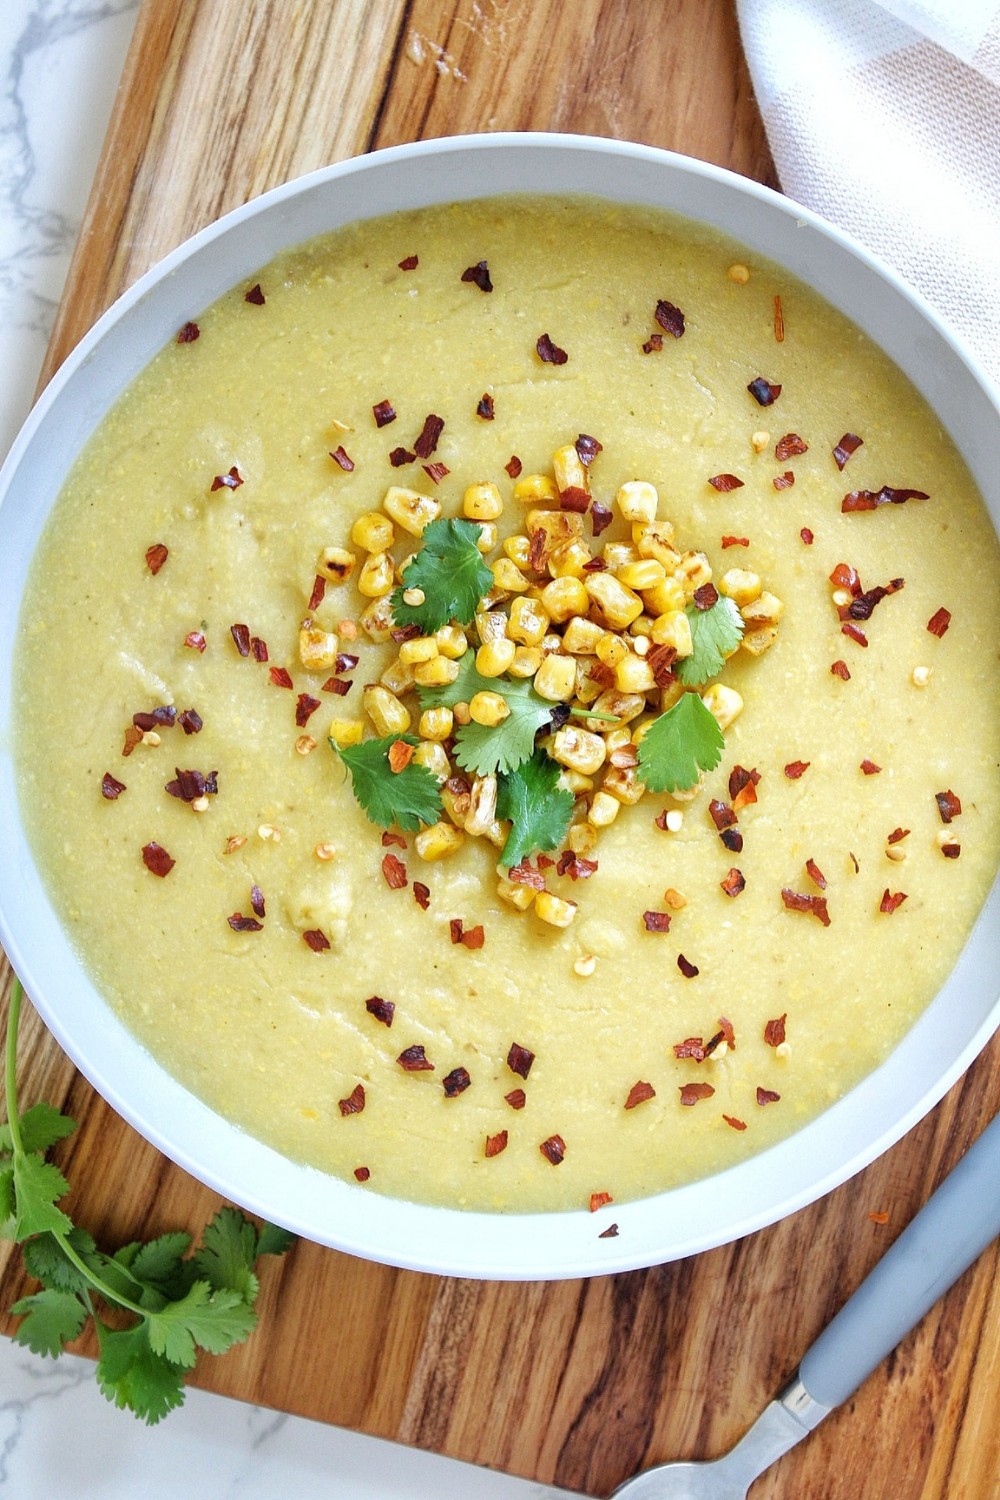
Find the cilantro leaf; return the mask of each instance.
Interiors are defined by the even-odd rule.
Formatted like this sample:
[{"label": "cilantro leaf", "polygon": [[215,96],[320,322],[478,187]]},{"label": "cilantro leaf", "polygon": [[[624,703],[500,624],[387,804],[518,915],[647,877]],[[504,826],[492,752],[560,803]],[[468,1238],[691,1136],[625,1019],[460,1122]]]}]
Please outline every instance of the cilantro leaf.
[{"label": "cilantro leaf", "polygon": [[21,1141],[22,1149],[28,1152],[44,1152],[61,1140],[71,1135],[76,1128],[76,1122],[64,1115],[47,1103],[39,1103],[26,1110],[20,1121]]},{"label": "cilantro leaf", "polygon": [[167,1304],[157,1312],[149,1312],[146,1319],[150,1347],[154,1354],[162,1355],[173,1364],[186,1368],[194,1366],[198,1347],[215,1354],[223,1353],[235,1343],[243,1341],[256,1326],[256,1314],[238,1292],[226,1289],[215,1292],[205,1280],[195,1281],[184,1298]]},{"label": "cilantro leaf", "polygon": [[75,1293],[47,1288],[42,1291],[20,1299],[11,1309],[13,1315],[23,1318],[14,1335],[15,1341],[42,1356],[57,1356],[67,1344],[77,1338],[82,1331],[88,1315],[88,1308]]},{"label": "cilantro leaf", "polygon": [[[421,546],[404,571],[402,584],[392,594],[393,617],[398,625],[416,624],[424,634],[432,634],[453,619],[464,625],[470,623],[480,601],[493,587],[493,576],[477,546],[480,533],[478,524],[465,520],[440,518],[426,525],[421,537]],[[417,604],[406,603],[404,592],[417,588],[424,593],[424,602]]]},{"label": "cilantro leaf", "polygon": [[690,623],[694,651],[688,656],[680,659],[673,665],[677,676],[686,687],[696,687],[708,681],[720,672],[726,659],[739,645],[743,633],[744,623],[735,602],[721,594],[709,609],[703,610],[692,604],[687,606],[685,612]]},{"label": "cilantro leaf", "polygon": [[191,1267],[183,1259],[191,1244],[191,1236],[184,1232],[166,1233],[141,1246],[128,1264],[128,1272],[145,1290],[154,1294],[155,1301],[144,1295],[140,1299],[143,1306],[157,1306],[164,1298],[172,1300],[186,1294],[193,1280]]},{"label": "cilantro leaf", "polygon": [[[36,1236],[24,1244],[23,1251],[24,1264],[29,1274],[49,1289],[82,1293],[90,1288],[90,1284],[85,1274],[67,1257],[61,1240],[50,1233]],[[95,1266],[104,1259],[97,1251],[93,1238],[87,1231],[74,1227],[65,1240],[82,1260]]]},{"label": "cilantro leaf", "polygon": [[512,821],[512,827],[500,857],[500,862],[507,867],[517,864],[527,855],[537,850],[546,851],[556,848],[565,836],[572,816],[574,799],[570,791],[557,785],[562,768],[541,750],[536,750],[533,755],[510,772],[498,777],[497,816]]},{"label": "cilantro leaf", "polygon": [[95,1373],[102,1393],[120,1409],[129,1409],[152,1426],[171,1410],[182,1404],[184,1399],[182,1370],[151,1349],[146,1324],[141,1323],[126,1331],[112,1331],[97,1320],[100,1355]]},{"label": "cilantro leaf", "polygon": [[716,721],[696,692],[686,692],[673,706],[654,721],[641,740],[638,751],[638,776],[653,792],[670,792],[689,788],[698,781],[699,772],[713,769],[720,761],[724,745],[723,735]]},{"label": "cilantro leaf", "polygon": [[234,1208],[222,1207],[204,1231],[202,1246],[194,1257],[195,1272],[215,1290],[227,1289],[236,1291],[250,1304],[256,1295],[258,1283],[252,1269],[258,1250],[258,1237],[256,1228]]},{"label": "cilantro leaf", "polygon": [[296,1241],[296,1236],[289,1231],[266,1221],[261,1225],[256,1252],[257,1256],[266,1254],[271,1255],[281,1255],[288,1251]]},{"label": "cilantro leaf", "polygon": [[13,1161],[13,1175],[15,1199],[14,1237],[19,1240],[47,1231],[65,1235],[72,1227],[72,1220],[54,1205],[68,1192],[68,1184],[58,1169],[33,1152],[16,1152]]},{"label": "cilantro leaf", "polygon": [[395,823],[403,830],[415,831],[423,824],[433,824],[440,818],[442,809],[437,779],[428,768],[412,761],[397,773],[392,771],[388,758],[389,748],[399,740],[416,747],[420,741],[412,735],[390,735],[363,741],[357,745],[340,747],[331,739],[331,746],[351,773],[354,795],[372,823],[383,829]]},{"label": "cilantro leaf", "polygon": [[450,684],[418,689],[421,708],[440,706],[452,707],[459,702],[469,702],[476,693],[483,691],[500,692],[510,708],[510,715],[496,726],[484,726],[473,722],[459,727],[455,734],[455,761],[464,769],[478,775],[510,772],[533,755],[536,734],[549,724],[555,706],[535,692],[529,680],[505,677],[492,679],[480,673],[475,664],[475,653],[469,650],[460,658],[458,677]]}]

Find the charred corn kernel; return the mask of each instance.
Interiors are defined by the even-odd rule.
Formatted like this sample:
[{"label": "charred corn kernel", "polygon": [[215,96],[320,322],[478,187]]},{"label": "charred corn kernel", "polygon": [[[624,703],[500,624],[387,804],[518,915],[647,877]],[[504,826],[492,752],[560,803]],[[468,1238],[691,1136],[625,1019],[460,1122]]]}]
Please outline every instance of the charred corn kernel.
[{"label": "charred corn kernel", "polygon": [[526,678],[533,677],[537,672],[544,658],[539,646],[521,646],[516,647],[514,656],[508,669],[509,675],[520,678]]},{"label": "charred corn kernel", "polygon": [[339,748],[344,748],[358,744],[362,741],[365,727],[364,722],[360,719],[351,719],[335,718],[331,721],[328,731],[328,738]]},{"label": "charred corn kernel", "polygon": [[537,645],[549,629],[550,617],[540,601],[534,598],[520,597],[514,599],[511,605],[505,634],[513,641],[525,645]]},{"label": "charred corn kernel", "polygon": [[347,580],[353,571],[356,563],[356,558],[354,554],[341,547],[328,547],[323,550],[319,561],[318,572],[329,581],[336,583],[341,583]]},{"label": "charred corn kernel", "polygon": [[740,643],[742,648],[751,655],[758,656],[762,654],[774,644],[778,637],[778,630],[775,624],[766,624],[745,632]]},{"label": "charred corn kernel", "polygon": [[490,639],[477,649],[475,660],[476,668],[482,677],[497,678],[507,671],[514,657],[516,650],[516,642],[505,636],[498,639]]},{"label": "charred corn kernel", "polygon": [[577,907],[575,902],[561,898],[544,889],[536,894],[533,910],[541,919],[550,925],[560,928],[566,928],[571,924],[576,914]]},{"label": "charred corn kernel", "polygon": [[757,430],[751,436],[751,446],[756,453],[761,453],[770,445],[770,433],[765,430]]},{"label": "charred corn kernel", "polygon": [[628,645],[621,637],[611,632],[605,632],[602,628],[602,633],[595,645],[594,652],[600,661],[611,668],[615,668],[624,658],[628,653]]},{"label": "charred corn kernel", "polygon": [[658,495],[654,486],[647,481],[635,480],[623,484],[616,493],[615,502],[622,517],[628,522],[651,522],[655,520],[658,503]]},{"label": "charred corn kernel", "polygon": [[404,574],[410,563],[414,561],[416,557],[416,552],[411,552],[402,558],[394,567],[395,575],[398,582],[404,583]]},{"label": "charred corn kernel", "polygon": [[666,571],[662,563],[654,558],[640,558],[635,561],[628,563],[617,570],[616,575],[619,581],[637,592],[643,592],[663,583],[666,577]]},{"label": "charred corn kernel", "polygon": [[608,754],[620,749],[632,742],[632,730],[624,725],[617,725],[608,728],[604,736]]},{"label": "charred corn kernel", "polygon": [[475,778],[470,789],[470,803],[465,819],[464,828],[466,833],[472,836],[485,836],[496,818],[497,780],[495,774]]},{"label": "charred corn kernel", "polygon": [[743,618],[748,624],[774,623],[780,619],[784,610],[783,602],[774,595],[768,591],[762,591],[757,598],[743,606],[740,611]]},{"label": "charred corn kernel", "polygon": [[502,850],[506,844],[510,834],[512,825],[510,821],[495,818],[488,827],[484,835],[489,842]]},{"label": "charred corn kernel", "polygon": [[550,631],[543,638],[540,645],[543,657],[562,650],[562,639],[559,634]]},{"label": "charred corn kernel", "polygon": [[656,684],[652,667],[641,655],[630,653],[615,667],[615,687],[623,693],[644,693],[654,688]]},{"label": "charred corn kernel", "polygon": [[481,644],[485,644],[489,641],[501,639],[506,636],[507,618],[503,611],[481,609],[476,613],[474,622]]},{"label": "charred corn kernel", "polygon": [[644,655],[649,647],[649,638],[654,621],[653,617],[644,611],[628,626],[628,635],[635,639],[634,649],[639,654]]},{"label": "charred corn kernel", "polygon": [[588,822],[596,829],[609,826],[617,816],[621,805],[618,799],[600,789],[593,797],[588,813]]},{"label": "charred corn kernel", "polygon": [[402,661],[399,656],[388,663],[379,678],[379,682],[399,697],[414,686],[413,667]]},{"label": "charred corn kernel", "polygon": [[530,538],[526,535],[518,533],[507,537],[502,544],[503,550],[508,558],[523,570],[530,566]]},{"label": "charred corn kernel", "polygon": [[529,536],[536,569],[540,571],[547,567],[548,559],[552,552],[572,539],[582,537],[584,517],[579,513],[555,510],[531,510],[526,517],[526,530]]},{"label": "charred corn kernel", "polygon": [[712,570],[708,558],[702,552],[688,551],[683,554],[675,574],[681,583],[686,594],[691,595],[700,587],[712,580]]},{"label": "charred corn kernel", "polygon": [[406,664],[413,665],[420,662],[426,662],[438,656],[439,652],[438,644],[434,636],[428,637],[416,637],[401,644],[399,650],[399,659]]},{"label": "charred corn kernel", "polygon": [[364,687],[362,698],[364,708],[380,736],[405,733],[410,728],[411,718],[409,711],[396,695],[379,683]]},{"label": "charred corn kernel", "polygon": [[724,573],[718,583],[719,592],[733,600],[738,606],[748,605],[760,597],[762,589],[760,576],[749,570],[737,568],[731,568]]},{"label": "charred corn kernel", "polygon": [[576,656],[576,682],[574,694],[574,698],[582,707],[593,703],[603,690],[601,685],[590,673],[597,660],[594,656]]},{"label": "charred corn kernel", "polygon": [[572,824],[566,836],[567,847],[575,854],[585,857],[593,851],[597,843],[597,835],[596,828],[588,820]]},{"label": "charred corn kernel", "polygon": [[379,512],[366,512],[357,518],[352,527],[350,537],[352,543],[368,552],[376,552],[389,551],[395,540],[395,529],[391,519],[386,515]]},{"label": "charred corn kernel", "polygon": [[559,497],[558,487],[551,476],[539,474],[521,475],[514,484],[513,493],[514,500],[523,504],[538,505],[557,504]]},{"label": "charred corn kernel", "polygon": [[359,617],[359,623],[371,640],[376,643],[384,643],[389,641],[393,622],[391,596],[386,594],[367,605]]},{"label": "charred corn kernel", "polygon": [[533,685],[536,692],[547,701],[560,702],[569,702],[575,688],[576,668],[575,659],[571,656],[552,653],[545,657],[534,676]]},{"label": "charred corn kernel", "polygon": [[639,596],[610,573],[589,574],[583,585],[603,623],[612,629],[623,630],[643,612],[643,603]]},{"label": "charred corn kernel", "polygon": [[567,623],[562,638],[564,650],[574,655],[593,655],[599,642],[605,634],[603,627],[582,615],[570,617]]},{"label": "charred corn kernel", "polygon": [[524,593],[530,586],[530,581],[514,562],[506,557],[502,557],[490,564],[495,587],[500,588],[509,593]]},{"label": "charred corn kernel", "polygon": [[444,782],[451,774],[451,766],[446,752],[441,744],[433,741],[426,740],[416,747],[413,758],[414,763],[424,766],[436,777],[439,782]]},{"label": "charred corn kernel", "polygon": [[330,669],[335,665],[339,644],[337,635],[315,627],[311,623],[305,623],[300,627],[298,640],[300,661],[303,667],[312,671],[322,671]]},{"label": "charred corn kernel", "polygon": [[463,496],[463,515],[469,519],[481,521],[494,521],[503,514],[503,501],[498,487],[489,481],[475,484],[466,489]]},{"label": "charred corn kernel", "polygon": [[460,828],[450,822],[440,821],[417,832],[414,843],[417,854],[426,861],[431,862],[440,860],[454,854],[463,845],[465,836]]},{"label": "charred corn kernel", "polygon": [[459,669],[457,661],[440,655],[428,661],[415,664],[413,668],[414,681],[418,686],[429,687],[445,686],[455,681],[458,675]]},{"label": "charred corn kernel", "polygon": [[383,497],[382,506],[387,515],[406,532],[419,537],[427,525],[441,514],[441,504],[434,498],[405,487],[391,485]]},{"label": "charred corn kernel", "polygon": [[493,727],[500,723],[510,715],[509,705],[501,694],[488,690],[483,690],[473,695],[468,706],[472,721],[486,727]]},{"label": "charred corn kernel", "polygon": [[587,776],[593,775],[604,764],[607,752],[605,742],[600,735],[568,723],[557,730],[553,738],[552,757],[561,765]]},{"label": "charred corn kernel", "polygon": [[504,877],[500,877],[497,884],[497,894],[499,898],[516,909],[522,911],[529,909],[535,900],[536,892],[533,888],[518,882],[512,882]]},{"label": "charred corn kernel", "polygon": [[736,690],[722,683],[714,683],[701,695],[702,701],[712,714],[719,726],[723,731],[729,727],[743,709],[743,698]]},{"label": "charred corn kernel", "polygon": [[664,578],[663,582],[650,589],[642,590],[642,598],[646,609],[655,617],[671,611],[683,609],[687,597],[681,584],[677,577],[672,575]]},{"label": "charred corn kernel", "polygon": [[624,805],[634,805],[645,795],[646,785],[638,779],[636,767],[611,767],[606,771],[602,784],[602,790]]},{"label": "charred corn kernel", "polygon": [[589,494],[590,489],[588,468],[581,461],[577,448],[572,444],[567,444],[556,450],[552,458],[553,475],[558,489],[560,493],[574,488],[583,490]]},{"label": "charred corn kernel", "polygon": [[573,769],[565,769],[560,773],[558,784],[573,793],[574,797],[578,797],[593,790],[594,783],[593,778]]},{"label": "charred corn kernel", "polygon": [[496,547],[498,542],[498,528],[494,522],[478,522],[478,536],[476,545],[481,554],[486,555],[493,551]]},{"label": "charred corn kernel", "polygon": [[[646,709],[645,695],[622,692],[616,688],[609,688],[600,694],[592,706],[593,712],[611,716],[619,721],[618,725],[611,726],[612,731],[630,722]],[[607,720],[602,720],[587,725],[599,729],[608,729]],[[626,735],[626,742],[630,736]]]},{"label": "charred corn kernel", "polygon": [[588,592],[584,583],[572,576],[564,576],[553,579],[542,591],[541,602],[553,622],[560,623],[566,621],[572,616],[586,613],[588,606]]},{"label": "charred corn kernel", "polygon": [[627,543],[612,541],[608,541],[603,546],[601,555],[609,570],[614,573],[620,568],[636,560],[639,555],[636,549]]},{"label": "charred corn kernel", "polygon": [[394,561],[388,553],[383,552],[369,555],[361,568],[357,582],[358,591],[367,598],[381,597],[391,592],[395,582]]},{"label": "charred corn kernel", "polygon": [[593,560],[590,548],[582,538],[573,538],[554,549],[549,556],[547,567],[552,578],[567,576],[582,578],[585,574],[587,565]]},{"label": "charred corn kernel", "polygon": [[443,741],[448,739],[453,732],[454,716],[451,708],[443,706],[426,708],[420,715],[418,726],[420,736],[426,741]]},{"label": "charred corn kernel", "polygon": [[471,723],[471,716],[468,703],[460,700],[455,702],[452,708],[455,722],[460,727]]},{"label": "charred corn kernel", "polygon": [[458,660],[464,655],[468,648],[468,641],[464,631],[459,626],[447,625],[437,631],[434,637],[437,643],[439,654],[451,660]]},{"label": "charred corn kernel", "polygon": [[672,609],[658,616],[654,621],[650,637],[656,645],[664,645],[672,647],[676,652],[678,657],[691,656],[693,649],[693,643],[690,622],[687,615],[683,609]]},{"label": "charred corn kernel", "polygon": [[631,526],[631,540],[642,557],[658,557],[669,567],[668,559],[659,556],[662,549],[676,557],[680,554],[676,553],[674,542],[674,524],[668,518],[660,518],[650,522],[633,522]]}]

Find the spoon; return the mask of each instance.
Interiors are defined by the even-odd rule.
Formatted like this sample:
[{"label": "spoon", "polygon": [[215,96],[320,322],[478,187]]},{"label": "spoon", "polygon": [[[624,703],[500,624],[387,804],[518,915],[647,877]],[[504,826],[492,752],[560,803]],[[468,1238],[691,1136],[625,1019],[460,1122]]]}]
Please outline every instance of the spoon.
[{"label": "spoon", "polygon": [[708,1462],[673,1462],[653,1467],[627,1480],[613,1492],[612,1500],[745,1500],[750,1486],[761,1473],[815,1428],[833,1409],[845,1401],[1000,1232],[1000,1115],[977,1140],[807,1352],[790,1384],[771,1402],[741,1440],[721,1458]]}]

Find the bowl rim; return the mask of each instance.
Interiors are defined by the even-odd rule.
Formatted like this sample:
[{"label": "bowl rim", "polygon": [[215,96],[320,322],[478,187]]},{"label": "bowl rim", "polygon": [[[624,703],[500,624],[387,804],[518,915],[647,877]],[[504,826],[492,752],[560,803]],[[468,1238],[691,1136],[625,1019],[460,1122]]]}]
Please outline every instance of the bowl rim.
[{"label": "bowl rim", "polygon": [[[591,1216],[586,1208],[558,1213],[490,1214],[393,1200],[290,1161],[216,1114],[163,1070],[120,1023],[85,973],[73,973],[75,1007],[55,998],[68,959],[51,951],[60,925],[49,905],[19,824],[7,727],[9,662],[0,662],[0,941],[56,1041],[113,1108],[165,1155],[226,1198],[319,1243],[378,1262],[439,1274],[506,1280],[562,1279],[635,1269],[714,1248],[793,1213],[854,1175],[908,1131],[952,1087],[1000,1024],[1000,996],[984,980],[982,951],[998,928],[1000,879],[995,882],[949,981],[886,1062],[812,1122],[771,1148],[708,1178]],[[397,186],[415,171],[414,191],[448,160],[524,163],[539,181],[557,157],[563,170],[589,167],[597,177],[626,162],[623,203],[649,201],[626,193],[654,177],[676,194],[680,183],[715,202],[722,197],[782,226],[785,239],[811,238],[856,267],[871,295],[890,297],[897,309],[909,307],[948,367],[944,383],[960,368],[975,409],[972,420],[1000,430],[998,393],[974,356],[931,306],[892,269],[842,231],[773,190],[720,167],[648,146],[605,138],[540,132],[455,136],[391,147],[320,169],[270,190],[203,228],[154,265],[116,300],[66,358],[24,424],[0,473],[0,538],[20,521],[8,499],[16,485],[37,474],[48,432],[74,390],[90,378],[108,379],[100,363],[121,344],[123,319],[166,316],[183,269],[237,238],[243,258],[260,238],[243,232],[266,221],[277,234],[313,194],[348,200],[376,174],[388,172]],[[462,185],[476,190],[433,194],[417,201],[441,203],[496,195],[479,167]],[[0,588],[16,576],[17,532],[14,547],[0,546]],[[0,605],[0,643],[9,655],[16,609]],[[963,997],[957,1039],[954,1010],[942,1017],[944,991]],[[268,250],[226,284],[235,286],[276,252]],[[1000,481],[989,491],[973,467],[996,522]],[[613,1216],[623,1228],[618,1238],[598,1238]],[[742,240],[739,230],[698,215]],[[289,245],[310,239],[312,231],[285,239]],[[164,344],[183,319],[176,319],[159,342]],[[557,196],[589,189],[551,188]],[[937,1059],[928,1077],[926,1053]]]}]

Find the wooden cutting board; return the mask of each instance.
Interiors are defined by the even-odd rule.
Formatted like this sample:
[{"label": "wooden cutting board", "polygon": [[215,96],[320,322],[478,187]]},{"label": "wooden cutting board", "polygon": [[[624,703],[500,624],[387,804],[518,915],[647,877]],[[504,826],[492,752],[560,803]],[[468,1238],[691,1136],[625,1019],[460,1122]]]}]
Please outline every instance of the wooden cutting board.
[{"label": "wooden cutting board", "polygon": [[[587,1281],[517,1285],[442,1279],[372,1265],[304,1243],[265,1269],[259,1330],[244,1348],[200,1364],[195,1380],[210,1389],[601,1496],[639,1467],[674,1457],[712,1457],[731,1444],[792,1373],[805,1349],[1000,1105],[1000,1046],[995,1042],[927,1120],[864,1174],[789,1220],[728,1247],[672,1265]],[[273,185],[339,158],[421,137],[498,129],[580,131],[667,146],[778,185],[741,53],[734,9],[728,0],[144,0],[47,361],[45,379],[108,303],[153,262],[209,220]],[[1000,1419],[1000,1291],[994,1247],[844,1408],[758,1483],[754,1499],[996,1500]],[[81,1124],[58,1158],[74,1187],[70,1211],[108,1247],[170,1228],[201,1228],[218,1202],[124,1125],[73,1070],[29,1008],[22,1024],[21,1099],[50,1098]],[[0,1266],[0,1306],[27,1290],[19,1257],[5,1249]]]}]

